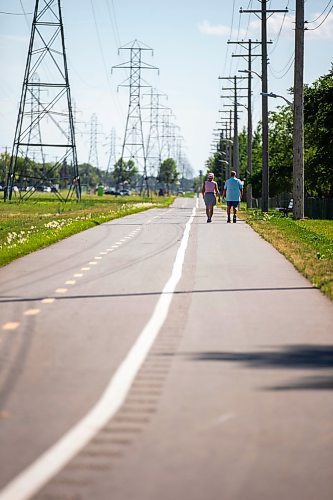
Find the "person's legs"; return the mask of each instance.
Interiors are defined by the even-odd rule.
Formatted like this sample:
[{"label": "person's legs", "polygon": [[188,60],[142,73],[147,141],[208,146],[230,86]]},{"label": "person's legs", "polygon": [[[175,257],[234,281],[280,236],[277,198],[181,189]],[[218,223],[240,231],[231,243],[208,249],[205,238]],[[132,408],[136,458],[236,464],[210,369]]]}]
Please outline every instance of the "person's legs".
[{"label": "person's legs", "polygon": [[233,206],[233,223],[236,223],[237,219],[237,211],[238,205],[236,202]]},{"label": "person's legs", "polygon": [[230,215],[231,210],[231,206],[227,201],[227,222],[231,222]]}]

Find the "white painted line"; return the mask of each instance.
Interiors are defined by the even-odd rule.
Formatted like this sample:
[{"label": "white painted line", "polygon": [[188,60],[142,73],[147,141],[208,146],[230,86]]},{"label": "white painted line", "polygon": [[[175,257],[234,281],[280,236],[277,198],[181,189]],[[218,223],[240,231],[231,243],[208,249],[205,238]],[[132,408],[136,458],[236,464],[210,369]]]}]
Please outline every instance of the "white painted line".
[{"label": "white painted line", "polygon": [[86,271],[90,270],[90,267],[82,267],[81,270]]},{"label": "white painted line", "polygon": [[41,303],[46,304],[50,304],[54,302],[55,300],[55,298],[45,298],[41,300]]},{"label": "white painted line", "polygon": [[62,294],[67,292],[68,289],[66,288],[57,288],[55,291],[55,293],[62,293]]},{"label": "white painted line", "polygon": [[37,315],[42,311],[39,309],[29,309],[24,312],[25,317],[26,316],[33,316]]},{"label": "white painted line", "polygon": [[99,263],[95,261],[92,261],[88,263],[91,265],[96,265]]},{"label": "white painted line", "polygon": [[10,482],[0,493],[0,500],[26,500],[35,494],[73,458],[107,423],[121,407],[132,384],[153,343],[166,319],[175,289],[181,277],[183,264],[191,227],[195,214],[196,208],[193,208],[192,213],[185,227],[184,233],[176,256],[171,275],[164,287],[151,317],[127,355],[112,378],[104,393],[92,410],[57,442],[31,465]]},{"label": "white painted line", "polygon": [[94,259],[96,260],[100,260],[103,258],[99,256],[95,256]]},{"label": "white painted line", "polygon": [[81,273],[77,273],[73,275],[74,277],[79,278],[77,277],[81,277],[84,275]]},{"label": "white painted line", "polygon": [[112,248],[107,248],[108,253],[109,252],[112,251]]},{"label": "white painted line", "polygon": [[[20,322],[6,322],[2,327],[3,330],[11,331],[17,329],[20,324]],[[1,499],[1,495],[0,497]]]},{"label": "white painted line", "polygon": [[69,280],[64,283],[68,285],[72,285],[76,284],[76,280]]},{"label": "white painted line", "polygon": [[101,250],[100,255],[107,255],[107,252],[103,251],[102,252]]}]

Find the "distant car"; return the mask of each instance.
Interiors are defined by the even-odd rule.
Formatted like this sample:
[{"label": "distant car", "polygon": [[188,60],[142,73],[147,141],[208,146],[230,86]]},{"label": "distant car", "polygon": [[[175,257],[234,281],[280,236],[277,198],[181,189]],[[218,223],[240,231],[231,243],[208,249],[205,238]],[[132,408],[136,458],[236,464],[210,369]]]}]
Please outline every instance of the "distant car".
[{"label": "distant car", "polygon": [[178,190],[177,193],[178,196],[184,196],[185,195],[185,191],[181,190]]},{"label": "distant car", "polygon": [[120,190],[120,195],[124,196],[128,196],[131,195],[131,191],[128,189],[124,189]]},{"label": "distant car", "polygon": [[35,187],[33,186],[27,186],[26,189],[26,191],[35,191]]},{"label": "distant car", "polygon": [[121,196],[121,192],[117,190],[111,188],[107,188],[106,190],[105,188],[104,194],[109,195]]}]

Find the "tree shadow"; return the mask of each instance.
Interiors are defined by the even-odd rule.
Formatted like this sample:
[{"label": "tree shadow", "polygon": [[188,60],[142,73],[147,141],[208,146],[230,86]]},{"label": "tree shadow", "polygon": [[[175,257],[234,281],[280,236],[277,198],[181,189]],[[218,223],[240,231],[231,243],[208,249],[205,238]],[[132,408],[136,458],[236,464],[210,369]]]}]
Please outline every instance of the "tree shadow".
[{"label": "tree shadow", "polygon": [[277,369],[316,370],[314,371],[323,370],[330,372],[319,376],[315,375],[296,379],[289,383],[261,388],[265,390],[283,391],[290,390],[333,390],[333,374],[330,373],[333,366],[333,345],[309,345],[291,345],[279,348],[273,351],[233,352],[202,352],[195,354],[191,354],[190,358],[195,361],[229,362],[240,363],[248,367],[256,369],[265,369],[270,368]]}]

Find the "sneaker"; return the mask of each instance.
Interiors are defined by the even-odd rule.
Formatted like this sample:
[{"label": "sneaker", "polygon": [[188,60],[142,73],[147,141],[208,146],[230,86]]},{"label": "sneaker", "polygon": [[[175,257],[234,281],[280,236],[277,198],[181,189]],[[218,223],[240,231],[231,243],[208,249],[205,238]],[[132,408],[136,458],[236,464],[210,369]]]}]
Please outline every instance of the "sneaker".
[{"label": "sneaker", "polygon": [[236,223],[236,215],[234,215],[233,218],[233,223]]}]

